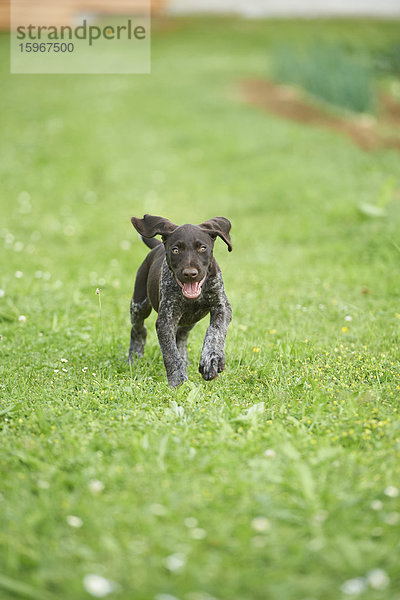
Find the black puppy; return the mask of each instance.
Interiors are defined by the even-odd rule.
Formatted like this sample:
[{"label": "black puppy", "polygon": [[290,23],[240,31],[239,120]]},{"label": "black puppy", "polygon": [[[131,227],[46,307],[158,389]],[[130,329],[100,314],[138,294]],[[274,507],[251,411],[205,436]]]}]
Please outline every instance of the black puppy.
[{"label": "black puppy", "polygon": [[[159,313],[156,323],[156,328],[166,370],[169,386],[176,387],[187,380],[186,366],[188,362],[187,341],[189,333],[195,323],[210,313],[210,323],[205,336],[199,367],[200,372],[205,380],[215,379],[225,368],[224,346],[227,330],[233,314],[225,292],[221,272],[213,255],[213,247],[217,235],[223,240],[231,252],[232,248],[229,232],[231,227],[229,220],[223,217],[216,217],[197,226],[189,224],[178,226],[163,217],[145,215],[143,219],[133,217],[131,221],[147,246],[152,249],[138,270],[130,309],[132,327],[128,361],[132,362],[133,356],[142,358],[146,339],[146,329],[143,323],[153,308]],[[163,242],[151,238],[161,234]]]}]

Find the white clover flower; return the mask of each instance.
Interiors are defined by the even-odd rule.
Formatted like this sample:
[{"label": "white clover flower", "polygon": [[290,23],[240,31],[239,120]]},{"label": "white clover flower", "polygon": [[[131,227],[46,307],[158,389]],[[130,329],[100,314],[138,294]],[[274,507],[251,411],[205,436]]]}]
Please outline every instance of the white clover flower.
[{"label": "white clover flower", "polygon": [[386,515],[384,520],[385,520],[386,523],[390,525],[397,525],[398,521],[399,523],[400,516],[398,512],[391,512]]},{"label": "white clover flower", "polygon": [[48,481],[44,480],[38,480],[38,487],[41,489],[45,490],[49,489],[50,485]]},{"label": "white clover flower", "polygon": [[29,192],[25,190],[23,190],[19,193],[18,198],[18,202],[22,204],[27,203],[29,203],[31,200],[31,196]]},{"label": "white clover flower", "polygon": [[340,588],[342,592],[347,595],[358,595],[362,593],[366,589],[367,585],[367,581],[361,577],[357,577],[359,578],[350,579],[344,582]]},{"label": "white clover flower", "polygon": [[276,452],[272,449],[268,449],[264,452],[264,456],[268,458],[275,458],[276,454]]},{"label": "white clover flower", "polygon": [[387,496],[393,498],[395,498],[399,496],[399,490],[397,487],[393,486],[389,486],[385,488],[384,493]]},{"label": "white clover flower", "polygon": [[5,291],[4,289],[0,289],[0,298],[3,298],[5,295]]},{"label": "white clover flower", "polygon": [[254,518],[251,522],[251,526],[255,531],[260,532],[265,532],[269,530],[271,525],[270,526],[270,521],[266,518],[262,516],[261,516]]},{"label": "white clover flower", "polygon": [[172,572],[177,572],[183,570],[186,564],[186,556],[182,553],[175,553],[170,555],[165,559],[164,563],[167,569]]},{"label": "white clover flower", "polygon": [[21,315],[18,317],[18,321],[21,323],[25,323],[27,320],[27,319],[25,315]]},{"label": "white clover flower", "polygon": [[18,279],[21,279],[23,276],[23,272],[19,270],[18,269],[15,273],[15,277]]},{"label": "white clover flower", "polygon": [[196,527],[190,530],[190,534],[193,539],[195,539],[199,540],[204,539],[207,535],[207,533],[205,529]]},{"label": "white clover flower", "polygon": [[371,506],[370,504],[372,510],[378,511],[382,509],[383,508],[383,504],[382,501],[378,500],[374,500],[373,502],[372,500]]},{"label": "white clover flower", "polygon": [[67,524],[74,528],[78,528],[82,527],[83,523],[82,519],[79,517],[72,515],[68,515],[66,518]]},{"label": "white clover flower", "polygon": [[104,489],[104,483],[97,479],[94,479],[89,482],[88,487],[90,491],[94,494],[98,494],[102,492]]},{"label": "white clover flower", "polygon": [[167,513],[167,509],[161,504],[155,503],[150,505],[150,509],[151,513],[158,516],[162,516],[166,514]]},{"label": "white clover flower", "polygon": [[353,316],[347,315],[344,317],[344,320],[348,322],[352,321],[353,318],[351,317]]},{"label": "white clover flower", "polygon": [[189,528],[193,528],[197,526],[198,524],[198,520],[194,517],[186,517],[184,521],[185,525]]},{"label": "white clover flower", "polygon": [[390,579],[386,572],[382,569],[377,568],[370,571],[367,575],[367,580],[370,587],[377,590],[383,590],[387,588],[390,582]]},{"label": "white clover flower", "polygon": [[122,240],[120,244],[121,251],[122,250],[126,251],[130,250],[131,245],[130,241],[124,240]]},{"label": "white clover flower", "polygon": [[317,513],[314,518],[316,523],[322,523],[327,519],[329,515],[328,511],[326,511],[322,510]]},{"label": "white clover flower", "polygon": [[267,542],[267,538],[265,536],[257,535],[251,539],[251,543],[253,547],[258,548],[264,548]]},{"label": "white clover flower", "polygon": [[84,587],[89,594],[96,597],[103,597],[111,593],[115,589],[115,585],[109,580],[99,575],[95,574],[89,574],[84,577],[83,582]]}]

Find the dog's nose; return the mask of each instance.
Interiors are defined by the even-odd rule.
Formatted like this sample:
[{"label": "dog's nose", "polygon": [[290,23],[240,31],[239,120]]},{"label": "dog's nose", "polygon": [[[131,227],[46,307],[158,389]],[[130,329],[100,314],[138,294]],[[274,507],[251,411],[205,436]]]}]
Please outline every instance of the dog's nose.
[{"label": "dog's nose", "polygon": [[184,277],[188,278],[189,279],[195,279],[198,275],[198,270],[194,268],[185,268],[187,269],[183,269],[182,273]]}]

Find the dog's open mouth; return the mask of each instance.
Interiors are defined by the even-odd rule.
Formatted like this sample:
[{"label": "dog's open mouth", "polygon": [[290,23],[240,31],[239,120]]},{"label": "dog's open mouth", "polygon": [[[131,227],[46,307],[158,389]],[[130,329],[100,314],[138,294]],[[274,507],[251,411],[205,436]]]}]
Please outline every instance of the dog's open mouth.
[{"label": "dog's open mouth", "polygon": [[199,282],[194,281],[183,283],[175,276],[177,282],[181,288],[183,294],[185,298],[191,299],[195,299],[199,297],[201,293],[203,284],[206,278],[206,276]]}]

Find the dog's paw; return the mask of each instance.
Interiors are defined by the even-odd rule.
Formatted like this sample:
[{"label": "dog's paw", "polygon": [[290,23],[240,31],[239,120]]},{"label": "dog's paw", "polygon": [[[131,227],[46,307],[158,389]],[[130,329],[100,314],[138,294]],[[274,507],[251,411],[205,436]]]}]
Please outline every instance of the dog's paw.
[{"label": "dog's paw", "polygon": [[208,381],[216,378],[220,372],[222,372],[225,368],[225,357],[223,352],[218,352],[214,351],[208,353],[201,357],[199,367],[199,371],[204,379]]},{"label": "dog's paw", "polygon": [[171,375],[168,378],[168,382],[170,387],[175,388],[179,387],[183,383],[188,380],[188,378],[186,372],[180,371],[179,372],[175,372]]},{"label": "dog's paw", "polygon": [[175,388],[183,383],[188,380],[186,369],[186,365],[182,359],[182,364],[177,368],[172,371],[167,372],[167,376],[168,382],[170,387]]},{"label": "dog's paw", "polygon": [[129,348],[129,352],[127,362],[132,365],[134,359],[138,359],[142,358],[144,354],[145,344],[145,339],[137,339],[133,341],[132,341]]},{"label": "dog's paw", "polygon": [[138,349],[132,348],[129,351],[129,353],[126,362],[129,364],[133,364],[134,360],[136,359],[140,359],[143,357],[144,351],[144,347],[140,348],[136,348]]},{"label": "dog's paw", "polygon": [[131,354],[131,352],[126,359],[126,363],[129,365],[131,365],[133,364],[135,360],[142,358],[143,354],[142,355],[134,354],[136,353]]}]

